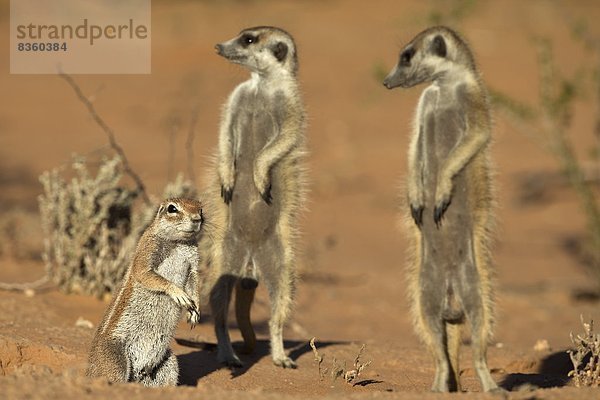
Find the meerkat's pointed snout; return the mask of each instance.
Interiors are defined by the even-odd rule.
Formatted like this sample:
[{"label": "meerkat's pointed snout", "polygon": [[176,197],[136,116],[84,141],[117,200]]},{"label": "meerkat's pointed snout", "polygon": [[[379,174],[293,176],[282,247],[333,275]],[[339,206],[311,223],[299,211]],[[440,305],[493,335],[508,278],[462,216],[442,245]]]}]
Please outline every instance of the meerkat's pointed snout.
[{"label": "meerkat's pointed snout", "polygon": [[393,89],[400,86],[404,87],[405,77],[404,71],[403,71],[396,65],[383,81],[383,85],[388,89]]},{"label": "meerkat's pointed snout", "polygon": [[217,53],[217,54],[222,56],[223,54],[223,45],[219,43],[214,46],[214,47]]},{"label": "meerkat's pointed snout", "polygon": [[390,82],[390,78],[389,76],[384,79],[383,84],[387,89],[391,89],[393,88]]}]

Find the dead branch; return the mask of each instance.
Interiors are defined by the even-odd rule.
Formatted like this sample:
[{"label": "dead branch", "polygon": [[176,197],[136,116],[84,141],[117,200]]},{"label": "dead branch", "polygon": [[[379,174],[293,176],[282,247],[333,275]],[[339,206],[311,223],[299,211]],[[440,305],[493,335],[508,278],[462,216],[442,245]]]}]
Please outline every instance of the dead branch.
[{"label": "dead branch", "polygon": [[74,91],[80,101],[84,104],[92,118],[96,123],[104,132],[107,136],[109,142],[112,149],[118,154],[122,161],[124,170],[134,181],[140,194],[147,205],[152,204],[145,189],[145,186],[141,179],[133,170],[130,165],[123,149],[117,142],[113,131],[99,115],[90,101],[83,93],[80,87],[71,76],[59,70],[59,76],[67,82]]},{"label": "dead branch", "polygon": [[27,292],[38,288],[42,286],[50,281],[49,277],[46,275],[39,279],[32,282],[20,283],[10,283],[0,282],[0,290],[9,291],[16,291]]}]

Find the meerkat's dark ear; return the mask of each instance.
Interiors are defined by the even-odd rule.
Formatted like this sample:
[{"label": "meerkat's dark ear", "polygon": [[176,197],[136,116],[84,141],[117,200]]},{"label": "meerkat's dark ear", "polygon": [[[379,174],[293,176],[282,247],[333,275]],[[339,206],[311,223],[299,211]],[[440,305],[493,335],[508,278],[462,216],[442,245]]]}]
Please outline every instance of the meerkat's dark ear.
[{"label": "meerkat's dark ear", "polygon": [[431,47],[432,53],[440,57],[446,57],[447,53],[447,49],[446,44],[444,38],[440,35],[436,35],[438,36],[435,36],[432,42]]},{"label": "meerkat's dark ear", "polygon": [[280,62],[281,62],[286,58],[288,51],[288,47],[285,43],[281,42],[279,42],[272,47],[272,51],[276,59]]}]

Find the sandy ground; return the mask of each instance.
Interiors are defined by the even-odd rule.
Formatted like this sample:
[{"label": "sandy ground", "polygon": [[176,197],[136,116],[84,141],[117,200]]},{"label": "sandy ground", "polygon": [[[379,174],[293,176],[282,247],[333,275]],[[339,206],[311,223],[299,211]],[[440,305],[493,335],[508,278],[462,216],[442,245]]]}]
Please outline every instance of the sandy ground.
[{"label": "sandy ground", "polygon": [[[95,298],[62,294],[53,289],[36,292],[33,297],[0,291],[0,398],[62,399],[91,398],[188,398],[195,395],[213,398],[389,398],[414,399],[441,398],[427,393],[433,377],[433,363],[411,328],[406,301],[403,262],[406,245],[397,224],[410,121],[420,90],[390,92],[381,87],[380,74],[393,66],[401,45],[426,26],[431,10],[447,10],[444,2],[390,1],[227,2],[157,1],[153,3],[151,76],[75,76],[84,91],[93,97],[96,108],[115,131],[134,169],[140,174],[151,193],[160,193],[167,180],[186,168],[184,143],[193,110],[198,110],[198,127],[194,145],[196,173],[199,177],[215,144],[221,102],[246,73],[215,55],[213,45],[234,36],[241,28],[256,25],[278,25],[294,33],[299,47],[300,77],[309,115],[312,181],[309,209],[303,220],[302,273],[295,312],[286,332],[286,346],[300,366],[296,371],[275,369],[268,356],[268,301],[261,289],[252,315],[261,341],[255,355],[242,357],[246,367],[233,373],[215,363],[215,337],[206,311],[202,323],[192,331],[182,323],[173,344],[181,366],[181,388],[147,389],[134,384],[114,385],[82,377],[93,329],[75,326],[80,317],[97,325],[107,304]],[[581,332],[579,316],[598,318],[598,303],[574,299],[574,292],[594,290],[593,282],[577,259],[566,250],[565,243],[582,235],[586,224],[576,196],[566,185],[548,185],[541,198],[524,203],[520,183],[534,172],[557,173],[557,163],[532,136],[517,132],[499,112],[496,116],[494,156],[498,171],[497,184],[500,198],[498,244],[495,253],[499,278],[497,330],[488,354],[493,377],[517,399],[599,398],[599,390],[574,388],[566,376],[571,367],[566,351],[570,345],[569,332]],[[32,251],[33,258],[15,251],[22,245],[4,237],[0,281],[27,282],[44,274],[39,252],[42,239],[35,213],[41,186],[36,179],[43,171],[68,163],[72,153],[87,154],[106,145],[106,139],[64,81],[55,76],[21,76],[8,74],[8,62],[0,63],[0,206],[0,213],[22,212],[21,238]],[[591,23],[600,19],[600,7],[593,2],[578,2],[575,7],[543,1],[479,2],[457,26],[470,41],[487,84],[525,102],[536,102],[538,90],[533,36],[552,38],[560,72],[570,77],[589,58],[570,35],[569,22],[583,18]],[[355,386],[320,378],[308,342],[313,335],[328,367],[333,357],[350,365],[362,344],[367,344],[362,358],[372,361]],[[596,104],[591,94],[575,104],[575,120],[569,132],[583,160],[592,146]],[[466,344],[462,351],[461,381],[470,398],[493,398],[480,393]],[[8,5],[5,0],[0,11],[0,53],[8,55]],[[533,348],[540,339],[549,343],[539,351]],[[241,336],[232,324],[232,337],[238,344]]]}]

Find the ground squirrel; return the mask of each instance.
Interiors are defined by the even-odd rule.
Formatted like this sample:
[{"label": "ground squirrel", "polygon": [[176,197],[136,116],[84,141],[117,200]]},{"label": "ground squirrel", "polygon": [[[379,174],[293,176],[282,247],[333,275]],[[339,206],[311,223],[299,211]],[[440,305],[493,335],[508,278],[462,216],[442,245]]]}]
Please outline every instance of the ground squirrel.
[{"label": "ground squirrel", "polygon": [[252,351],[255,345],[255,336],[250,321],[250,307],[259,279],[267,285],[271,303],[270,332],[271,354],[275,365],[294,369],[296,365],[284,352],[282,333],[284,324],[289,315],[295,288],[295,252],[297,232],[297,215],[304,202],[305,114],[296,75],[298,64],[294,40],[287,32],[275,27],[256,27],[243,30],[237,37],[215,46],[219,55],[250,70],[251,78],[237,86],[231,94],[223,109],[220,129],[218,157],[213,188],[214,196],[221,207],[223,235],[217,235],[209,273],[210,301],[218,343],[218,359],[230,367],[242,366],[232,347],[227,327],[227,316],[232,290],[236,289],[236,317],[245,342],[245,351]]},{"label": "ground squirrel", "polygon": [[89,359],[88,376],[103,376],[114,382],[139,382],[148,386],[177,385],[179,367],[176,358],[168,347],[184,308],[188,309],[188,321],[193,325],[199,322],[198,303],[198,240],[205,222],[200,201],[174,198],[164,201],[159,207],[155,219],[141,236],[132,262],[126,273],[122,284],[113,299],[93,339]]},{"label": "ground squirrel", "polygon": [[436,371],[432,391],[460,391],[458,359],[460,340],[460,328],[466,319],[471,326],[473,359],[476,372],[484,391],[499,390],[490,373],[486,359],[487,343],[492,333],[494,300],[493,295],[493,274],[490,250],[494,221],[493,215],[494,201],[488,153],[491,131],[490,109],[486,90],[481,80],[469,47],[457,33],[447,27],[433,27],[422,32],[403,48],[397,65],[383,82],[388,89],[400,86],[406,88],[425,82],[431,83],[422,93],[417,108],[413,134],[408,155],[408,201],[406,222],[413,241],[408,273],[409,291],[412,301],[412,312],[417,333],[424,341],[435,359]]}]

